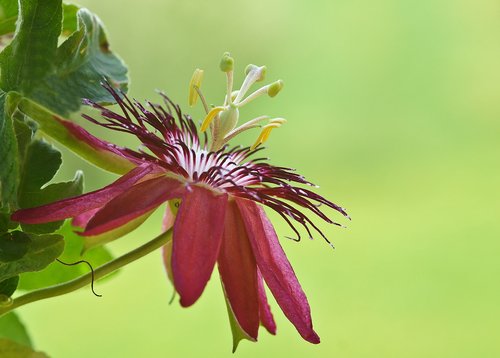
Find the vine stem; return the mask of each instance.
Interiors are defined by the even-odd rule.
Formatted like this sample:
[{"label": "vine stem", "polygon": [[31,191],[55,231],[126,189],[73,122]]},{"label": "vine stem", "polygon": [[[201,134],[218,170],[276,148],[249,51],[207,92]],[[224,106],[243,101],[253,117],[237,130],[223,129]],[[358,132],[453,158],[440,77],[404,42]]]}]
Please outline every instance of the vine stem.
[{"label": "vine stem", "polygon": [[[73,280],[49,287],[33,291],[20,296],[12,300],[8,306],[0,306],[0,316],[1,316],[15,309],[30,303],[66,294],[86,286],[92,282],[92,273],[88,273]],[[154,251],[163,246],[170,241],[172,237],[170,229],[147,243],[109,262],[101,266],[94,270],[94,279],[97,280],[135,261]]]}]

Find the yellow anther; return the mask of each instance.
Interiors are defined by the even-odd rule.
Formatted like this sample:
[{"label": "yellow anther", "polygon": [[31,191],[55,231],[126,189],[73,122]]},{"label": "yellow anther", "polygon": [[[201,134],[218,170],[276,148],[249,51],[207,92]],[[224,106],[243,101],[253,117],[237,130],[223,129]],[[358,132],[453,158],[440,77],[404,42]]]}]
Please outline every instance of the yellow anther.
[{"label": "yellow anther", "polygon": [[223,108],[225,107],[213,107],[207,115],[202,123],[201,127],[201,131],[204,132],[208,128],[210,124],[217,115],[218,114],[225,109]]},{"label": "yellow anther", "polygon": [[254,144],[251,146],[251,150],[255,149],[257,147],[267,141],[269,137],[272,130],[272,129],[277,128],[281,126],[281,123],[269,123],[263,127],[261,132]]},{"label": "yellow anther", "polygon": [[268,140],[269,137],[273,128],[277,128],[281,126],[281,124],[277,123],[271,123],[269,124],[264,126],[263,129],[263,134],[264,134],[262,139],[263,139],[262,143],[263,143]]},{"label": "yellow anther", "polygon": [[204,71],[200,69],[196,69],[193,74],[189,84],[189,89],[188,104],[193,107],[196,103],[198,98],[198,93],[196,89],[201,87],[201,83],[203,78]]}]

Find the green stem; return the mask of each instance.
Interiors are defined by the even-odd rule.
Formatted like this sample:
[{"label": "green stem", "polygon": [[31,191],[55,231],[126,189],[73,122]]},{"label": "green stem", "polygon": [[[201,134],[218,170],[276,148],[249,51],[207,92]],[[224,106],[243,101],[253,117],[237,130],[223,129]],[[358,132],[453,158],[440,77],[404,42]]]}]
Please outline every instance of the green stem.
[{"label": "green stem", "polygon": [[[14,299],[10,305],[6,306],[0,306],[0,316],[1,316],[17,308],[30,303],[69,293],[85,286],[92,282],[92,274],[89,273],[76,279],[64,283],[49,287],[27,293]],[[103,277],[137,260],[163,246],[172,239],[171,230],[168,230],[147,243],[105,264],[94,270],[94,276],[95,280]]]}]

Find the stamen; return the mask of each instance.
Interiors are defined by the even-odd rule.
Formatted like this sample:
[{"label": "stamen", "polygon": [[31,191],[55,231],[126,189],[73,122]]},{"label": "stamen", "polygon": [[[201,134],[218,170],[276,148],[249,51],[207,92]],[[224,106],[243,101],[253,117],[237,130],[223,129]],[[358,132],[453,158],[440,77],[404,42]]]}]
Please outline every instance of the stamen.
[{"label": "stamen", "polygon": [[252,101],[264,94],[268,93],[269,87],[269,85],[266,85],[255,91],[248,96],[237,104],[239,105],[237,106],[242,107]]},{"label": "stamen", "polygon": [[251,146],[252,151],[254,149],[261,144],[263,144],[268,139],[271,132],[273,128],[277,128],[281,126],[281,124],[279,123],[270,123],[266,125],[265,125],[255,143]]},{"label": "stamen", "polygon": [[271,120],[270,119],[270,123],[276,123],[283,124],[287,122],[287,120],[283,118],[275,118]]},{"label": "stamen", "polygon": [[210,124],[213,120],[219,113],[220,112],[224,110],[225,108],[221,106],[217,107],[215,107],[211,109],[209,113],[207,115],[202,123],[200,130],[203,132],[208,128]]},{"label": "stamen", "polygon": [[253,119],[234,129],[227,134],[224,138],[224,140],[226,143],[234,137],[239,134],[246,130],[258,127],[260,127],[259,121],[260,122],[269,119],[269,116],[260,116],[258,117]]},{"label": "stamen", "polygon": [[271,97],[275,97],[282,89],[284,85],[284,82],[281,80],[279,80],[269,85],[268,88],[267,94]]},{"label": "stamen", "polygon": [[281,80],[279,80],[273,83],[262,87],[254,92],[238,103],[238,106],[241,107],[245,105],[259,97],[264,94],[268,94],[270,97],[274,97],[280,92],[284,85],[284,82]]},{"label": "stamen", "polygon": [[196,91],[195,87],[200,88],[203,77],[204,71],[200,69],[196,69],[193,74],[189,84],[189,89],[188,104],[193,107],[196,103],[198,98],[198,91]]},{"label": "stamen", "polygon": [[202,102],[204,109],[207,115],[209,113],[209,109],[210,110],[205,98],[201,91],[201,89],[197,86],[193,86],[193,87],[196,91]]}]

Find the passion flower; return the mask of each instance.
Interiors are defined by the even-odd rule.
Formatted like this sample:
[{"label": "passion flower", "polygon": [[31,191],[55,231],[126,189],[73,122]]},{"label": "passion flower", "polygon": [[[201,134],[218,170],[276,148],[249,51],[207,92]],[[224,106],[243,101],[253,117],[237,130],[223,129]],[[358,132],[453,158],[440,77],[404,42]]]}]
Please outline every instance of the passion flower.
[{"label": "passion flower", "polygon": [[[267,207],[278,213],[295,233],[296,241],[301,239],[295,224],[299,224],[311,238],[313,229],[329,242],[309,216],[316,216],[328,223],[336,224],[323,212],[323,208],[330,208],[348,217],[344,209],[307,188],[313,185],[292,169],[268,164],[266,158],[256,158],[256,153],[262,150],[261,144],[267,140],[272,129],[285,123],[284,119],[261,116],[239,125],[241,107],[264,94],[274,97],[283,87],[282,80],[271,83],[246,96],[248,90],[256,82],[264,79],[265,67],[251,65],[247,67],[245,80],[239,90],[233,91],[233,59],[226,52],[221,62],[221,69],[227,75],[227,90],[223,105],[209,109],[200,89],[203,72],[197,69],[190,83],[189,103],[193,105],[200,96],[208,112],[199,130],[191,117],[182,113],[181,108],[163,94],[164,105],[149,103],[144,105],[116,91],[109,84],[103,84],[119,105],[121,114],[90,101],[85,102],[101,111],[100,119],[84,115],[89,121],[112,130],[129,133],[137,137],[143,148],[137,151],[106,144],[74,125],[65,124],[67,128],[89,144],[118,153],[131,162],[136,167],[103,189],[40,207],[20,210],[13,214],[12,219],[23,223],[34,224],[73,218],[73,224],[84,229],[79,234],[89,238],[90,246],[103,243],[135,227],[160,205],[169,201],[163,229],[173,228],[173,239],[164,249],[165,265],[184,308],[194,304],[202,293],[217,262],[233,330],[234,349],[242,337],[256,341],[260,323],[271,333],[275,334],[276,326],[268,304],[264,287],[265,282],[283,312],[304,339],[312,343],[319,343],[320,339],[313,328],[308,301],[281,246],[273,226],[263,208]],[[252,147],[229,146],[229,142],[239,133],[258,127],[263,129]],[[210,137],[206,132],[210,128]]]}]

